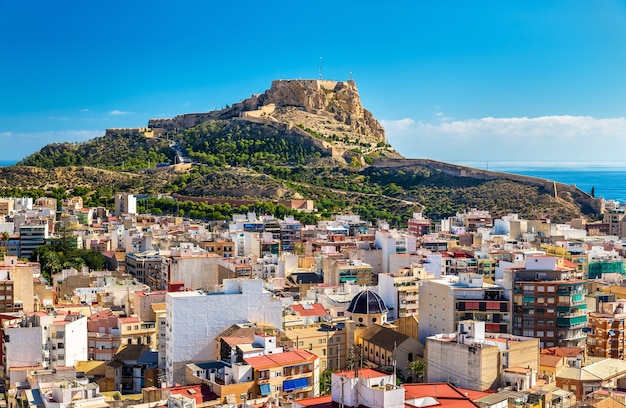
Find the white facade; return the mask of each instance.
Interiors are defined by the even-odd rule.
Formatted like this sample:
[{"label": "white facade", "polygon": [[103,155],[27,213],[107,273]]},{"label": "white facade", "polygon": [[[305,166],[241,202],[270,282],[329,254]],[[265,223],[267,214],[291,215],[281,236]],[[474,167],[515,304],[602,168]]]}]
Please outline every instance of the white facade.
[{"label": "white facade", "polygon": [[[401,408],[405,407],[405,389],[395,385],[395,378],[392,374],[386,375],[368,370],[368,371],[355,379],[353,373],[333,373],[331,379],[332,397],[333,405],[350,407],[365,406],[372,407]],[[369,376],[370,373],[375,373],[375,376]]]},{"label": "white facade", "polygon": [[165,366],[167,382],[180,382],[184,376],[185,364],[192,362],[208,361],[217,359],[215,339],[217,335],[233,324],[250,322],[268,325],[278,328],[282,327],[282,307],[280,299],[275,297],[269,292],[264,291],[260,280],[230,279],[224,281],[224,292],[212,293],[193,291],[168,293],[166,297]]},{"label": "white facade", "polygon": [[5,368],[5,376],[8,376],[8,369],[16,367],[24,367],[33,366],[31,367],[43,366],[47,368],[44,362],[45,351],[42,351],[42,345],[45,344],[46,334],[42,327],[21,327],[8,327],[3,329],[5,352],[4,352],[6,361]]},{"label": "white facade", "polygon": [[441,333],[451,333],[455,331],[455,317],[454,296],[451,289],[451,284],[457,282],[457,277],[449,277],[447,278],[435,279],[423,282],[420,289],[419,304],[419,323],[418,340],[425,346],[426,338]]},{"label": "white facade", "polygon": [[374,245],[382,250],[382,267],[380,272],[387,273],[395,273],[396,271],[390,269],[390,258],[392,254],[412,254],[416,252],[417,244],[417,240],[415,236],[411,234],[402,234],[394,231],[376,230]]},{"label": "white facade", "polygon": [[83,316],[79,316],[76,320],[67,322],[67,316],[65,320],[53,322],[49,327],[50,347],[50,368],[70,366],[75,366],[76,361],[88,361],[87,317]]},{"label": "white facade", "polygon": [[137,214],[137,207],[136,198],[132,194],[122,193],[117,193],[114,198],[115,200],[115,215],[119,217],[120,215],[125,214]]}]

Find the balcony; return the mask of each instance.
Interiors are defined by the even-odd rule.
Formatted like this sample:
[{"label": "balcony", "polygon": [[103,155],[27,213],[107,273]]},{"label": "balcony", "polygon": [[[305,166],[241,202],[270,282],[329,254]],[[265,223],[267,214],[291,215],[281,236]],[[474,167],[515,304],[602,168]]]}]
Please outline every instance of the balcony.
[{"label": "balcony", "polygon": [[557,318],[557,327],[581,327],[587,324],[587,315],[578,315],[576,316],[566,316]]}]

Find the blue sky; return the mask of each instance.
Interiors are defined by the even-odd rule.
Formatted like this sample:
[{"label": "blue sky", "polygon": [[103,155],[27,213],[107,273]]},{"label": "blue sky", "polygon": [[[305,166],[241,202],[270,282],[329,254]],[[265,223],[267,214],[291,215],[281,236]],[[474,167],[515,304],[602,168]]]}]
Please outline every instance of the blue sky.
[{"label": "blue sky", "polygon": [[405,157],[423,157],[456,163],[492,161],[626,161],[626,2],[609,0],[517,1],[361,1],[187,2],[143,1],[54,1],[0,0],[0,144],[0,160],[18,160],[51,142],[86,140],[103,134],[107,127],[145,126],[149,118],[216,109],[266,90],[274,79],[318,77],[319,58],[323,56],[323,76],[327,79],[346,80],[352,71],[364,105],[386,128],[388,141]]}]

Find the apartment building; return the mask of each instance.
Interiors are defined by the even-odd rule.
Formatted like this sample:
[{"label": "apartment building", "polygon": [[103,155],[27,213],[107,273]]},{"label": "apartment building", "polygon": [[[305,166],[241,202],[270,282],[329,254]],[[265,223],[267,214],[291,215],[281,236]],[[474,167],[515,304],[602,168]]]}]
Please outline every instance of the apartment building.
[{"label": "apartment building", "polygon": [[593,357],[624,359],[626,318],[626,300],[619,300],[614,302],[609,302],[599,303],[597,312],[589,312],[586,344],[588,356]]},{"label": "apartment building", "polygon": [[539,367],[539,340],[534,338],[517,336],[504,333],[486,333],[485,328],[485,322],[471,321],[460,321],[457,330],[452,333],[439,333],[426,339],[426,351],[427,382],[449,382],[459,387],[482,391],[515,385],[518,390],[525,390],[535,386]]},{"label": "apartment building", "polygon": [[494,284],[484,282],[482,275],[469,273],[462,273],[458,276],[448,276],[441,278],[424,281],[420,289],[419,304],[419,341],[424,345],[427,337],[442,333],[450,333],[454,332],[459,321],[466,320],[475,320],[484,322],[487,331],[497,333],[510,333],[511,315],[509,292],[504,287]]},{"label": "apartment building", "polygon": [[587,304],[585,298],[587,292],[585,280],[575,278],[576,274],[575,268],[565,265],[566,261],[550,256],[531,256],[526,258],[524,268],[512,268],[505,270],[505,281],[512,285],[513,291],[513,311],[512,334],[516,335],[540,338],[542,347],[564,346],[571,347],[581,346],[587,336],[583,331],[587,324]]},{"label": "apartment building", "polygon": [[160,337],[159,344],[164,340],[163,345],[165,352],[165,375],[168,382],[180,382],[184,376],[186,363],[200,361],[211,361],[217,358],[216,336],[224,330],[234,324],[251,322],[278,328],[282,327],[282,304],[279,298],[264,290],[261,280],[243,279],[226,279],[223,285],[223,292],[186,291],[182,292],[171,292],[166,295],[165,337]]}]

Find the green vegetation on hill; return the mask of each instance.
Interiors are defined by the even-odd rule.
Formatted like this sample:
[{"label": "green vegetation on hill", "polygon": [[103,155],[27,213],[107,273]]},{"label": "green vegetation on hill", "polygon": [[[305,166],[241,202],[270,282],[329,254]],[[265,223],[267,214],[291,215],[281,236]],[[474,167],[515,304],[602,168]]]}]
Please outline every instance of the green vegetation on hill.
[{"label": "green vegetation on hill", "polygon": [[249,122],[214,120],[210,120],[190,129],[185,130],[181,137],[187,153],[194,161],[213,166],[249,166],[262,165],[266,163],[278,163],[288,165],[305,164],[311,160],[322,156],[322,152],[312,144],[301,138],[297,139],[285,137],[285,133],[276,128],[266,125]]},{"label": "green vegetation on hill", "polygon": [[260,201],[250,205],[232,206],[228,203],[220,204],[208,204],[203,202],[185,201],[177,201],[171,198],[150,198],[146,200],[138,203],[138,211],[160,215],[173,215],[186,216],[193,219],[208,221],[223,220],[230,220],[234,214],[238,214],[252,212],[262,215],[264,214],[273,215],[277,218],[281,219],[287,216],[292,216],[296,219],[306,224],[315,224],[318,219],[316,215],[291,209],[281,204],[274,204],[270,202],[264,202]]},{"label": "green vegetation on hill", "polygon": [[50,169],[55,167],[74,166],[83,166],[96,167],[114,170],[131,170],[150,167],[158,163],[174,161],[174,153],[167,140],[147,138],[141,135],[121,133],[103,136],[83,143],[58,143],[47,145],[39,151],[27,157],[18,163],[18,165],[32,166]]},{"label": "green vegetation on hill", "polygon": [[[316,215],[303,215],[285,208],[274,208],[278,215],[296,215],[299,219],[311,221],[316,217],[328,218],[337,213],[355,213],[370,221],[384,219],[393,226],[402,227],[413,212],[420,211],[430,218],[437,219],[474,208],[488,210],[496,217],[512,213],[531,219],[546,217],[558,222],[581,216],[583,207],[567,195],[555,198],[538,186],[505,179],[490,180],[450,175],[434,166],[411,165],[400,168],[369,165],[362,166],[358,152],[351,152],[347,165],[341,165],[319,146],[318,135],[305,128],[312,136],[289,130],[287,126],[233,119],[229,120],[209,120],[178,135],[181,148],[198,164],[181,174],[168,171],[123,173],[118,170],[155,166],[159,162],[172,161],[173,151],[164,139],[148,139],[138,135],[109,135],[79,144],[62,144],[50,145],[23,160],[20,164],[49,168],[74,164],[99,168],[72,167],[72,172],[56,168],[49,172],[53,177],[26,167],[13,170],[0,169],[2,195],[32,196],[51,195],[60,199],[73,195],[82,195],[86,206],[112,205],[112,192],[125,191],[147,195],[176,193],[191,196],[250,199],[258,202],[257,206],[276,199],[299,198],[313,200],[318,211]],[[189,217],[207,220],[223,220],[234,214],[255,210],[254,206],[231,206],[178,202],[175,211],[170,201],[151,199],[145,203],[145,210],[157,214],[173,214],[179,211]],[[49,180],[41,188],[44,177]],[[72,179],[63,179],[70,172]],[[107,172],[103,168],[116,170]]]}]

